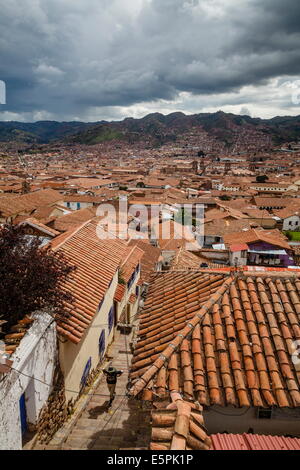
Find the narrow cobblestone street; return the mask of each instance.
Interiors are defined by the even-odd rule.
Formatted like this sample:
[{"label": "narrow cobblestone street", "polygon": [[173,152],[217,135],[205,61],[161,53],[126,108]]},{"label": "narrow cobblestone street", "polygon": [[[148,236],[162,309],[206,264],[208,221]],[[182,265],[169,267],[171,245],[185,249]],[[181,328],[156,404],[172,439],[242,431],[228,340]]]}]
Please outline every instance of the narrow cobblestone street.
[{"label": "narrow cobblestone street", "polygon": [[66,441],[55,447],[65,450],[102,450],[135,449],[148,448],[150,440],[150,413],[148,409],[143,409],[140,401],[133,399],[128,399],[126,396],[128,377],[128,370],[132,357],[129,349],[129,336],[116,332],[114,343],[110,347],[108,353],[108,357],[113,357],[112,362],[113,366],[125,371],[118,379],[116,390],[116,397],[111,407],[108,409],[109,396],[105,377],[103,376],[94,394],[72,430]]}]

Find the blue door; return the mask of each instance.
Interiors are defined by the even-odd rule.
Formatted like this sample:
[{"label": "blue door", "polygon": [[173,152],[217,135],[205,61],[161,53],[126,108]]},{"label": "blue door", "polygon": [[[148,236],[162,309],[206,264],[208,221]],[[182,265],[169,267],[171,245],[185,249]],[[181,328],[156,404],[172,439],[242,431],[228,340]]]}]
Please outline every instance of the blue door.
[{"label": "blue door", "polygon": [[21,427],[22,435],[24,435],[27,429],[27,421],[26,406],[25,399],[25,395],[24,393],[21,397],[19,402],[20,406],[20,411]]},{"label": "blue door", "polygon": [[105,352],[105,330],[102,330],[99,340],[99,352],[100,360],[102,360]]},{"label": "blue door", "polygon": [[92,358],[90,357],[86,365],[81,379],[80,386],[80,394],[86,385],[87,380],[91,370],[92,362]]}]

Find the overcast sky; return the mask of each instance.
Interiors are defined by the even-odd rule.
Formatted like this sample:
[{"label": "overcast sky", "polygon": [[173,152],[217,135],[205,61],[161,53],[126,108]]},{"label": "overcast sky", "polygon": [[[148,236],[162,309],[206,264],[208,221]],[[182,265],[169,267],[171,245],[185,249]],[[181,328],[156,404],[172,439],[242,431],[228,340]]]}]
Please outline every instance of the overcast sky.
[{"label": "overcast sky", "polygon": [[0,105],[0,120],[34,121],[47,119],[92,121],[121,119],[128,116],[140,117],[151,112],[167,113],[177,111],[189,113],[212,112],[219,110],[268,118],[277,115],[300,115],[300,0],[4,0],[0,0],[0,80],[5,81],[7,89],[7,105]]}]

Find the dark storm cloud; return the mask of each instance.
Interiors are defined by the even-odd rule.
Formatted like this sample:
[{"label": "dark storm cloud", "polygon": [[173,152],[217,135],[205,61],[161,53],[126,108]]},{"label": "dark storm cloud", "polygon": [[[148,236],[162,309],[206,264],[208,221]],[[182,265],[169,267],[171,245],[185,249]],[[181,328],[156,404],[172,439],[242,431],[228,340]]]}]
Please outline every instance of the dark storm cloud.
[{"label": "dark storm cloud", "polygon": [[18,113],[47,111],[59,119],[66,117],[83,116],[90,107],[124,106],[161,99],[172,100],[181,92],[206,95],[237,91],[245,85],[259,85],[274,77],[291,76],[300,74],[299,30],[300,4],[297,0],[243,0],[237,1],[204,0],[21,0],[0,1],[0,79],[7,81],[7,110]]}]

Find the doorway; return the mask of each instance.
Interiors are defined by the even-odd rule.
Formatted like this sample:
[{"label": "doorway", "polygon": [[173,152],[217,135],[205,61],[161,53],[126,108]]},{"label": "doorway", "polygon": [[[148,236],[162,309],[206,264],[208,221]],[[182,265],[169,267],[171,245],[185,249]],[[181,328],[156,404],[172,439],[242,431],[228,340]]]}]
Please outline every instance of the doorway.
[{"label": "doorway", "polygon": [[22,437],[24,436],[27,430],[27,420],[26,401],[25,394],[24,392],[19,401],[20,414],[21,428]]}]

